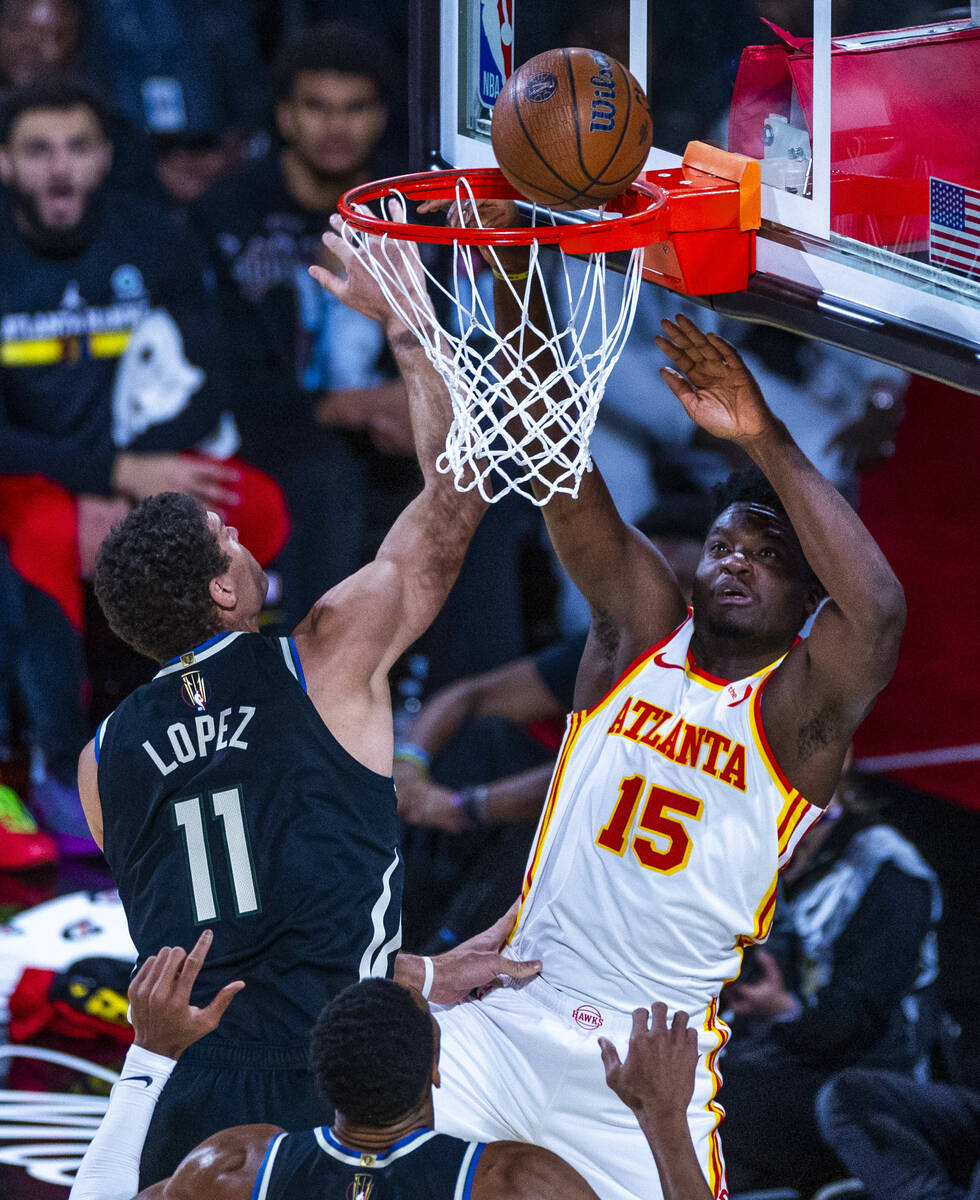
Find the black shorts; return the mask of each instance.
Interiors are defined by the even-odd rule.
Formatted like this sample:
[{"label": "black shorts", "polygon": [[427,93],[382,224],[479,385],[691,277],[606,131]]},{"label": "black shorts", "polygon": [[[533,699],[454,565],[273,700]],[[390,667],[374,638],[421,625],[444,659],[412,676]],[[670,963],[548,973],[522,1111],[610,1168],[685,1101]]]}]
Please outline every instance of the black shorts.
[{"label": "black shorts", "polygon": [[330,1124],[334,1113],[327,1101],[318,1095],[307,1062],[306,1039],[297,1039],[302,1048],[250,1044],[204,1043],[191,1046],[177,1063],[155,1109],[141,1157],[140,1190],[171,1176],[183,1158],[206,1138],[226,1128],[244,1124],[269,1123],[292,1132]]}]

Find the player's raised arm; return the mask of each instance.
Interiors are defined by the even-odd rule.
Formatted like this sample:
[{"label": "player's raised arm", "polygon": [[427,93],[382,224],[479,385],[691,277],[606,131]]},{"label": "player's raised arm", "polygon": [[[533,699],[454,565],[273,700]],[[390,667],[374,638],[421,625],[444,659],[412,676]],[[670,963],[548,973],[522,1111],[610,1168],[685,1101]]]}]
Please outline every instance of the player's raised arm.
[{"label": "player's raised arm", "polygon": [[[212,944],[213,932],[205,929],[189,953],[178,947],[165,947],[144,962],[129,987],[130,1016],[134,1029],[134,1042],[125,1059],[119,1082],[113,1088],[106,1114],[83,1159],[68,1200],[131,1200],[137,1194],[140,1159],[151,1117],[162,1089],[185,1049],[215,1029],[233,998],[245,985],[240,980],[226,985],[204,1009],[190,1003],[191,991]],[[188,1155],[172,1178],[140,1192],[140,1200],[195,1200],[204,1194],[217,1200],[248,1200],[268,1141],[279,1130],[271,1126],[247,1126],[217,1135]]]},{"label": "player's raised arm", "polygon": [[698,1053],[696,1031],[688,1026],[688,1013],[676,1011],[668,1028],[666,1018],[666,1006],[659,1002],[646,1009],[635,1009],[626,1062],[621,1061],[615,1047],[608,1039],[600,1037],[599,1042],[608,1085],[634,1113],[652,1151],[665,1200],[712,1200],[712,1192],[705,1179],[695,1152],[687,1120],[687,1111],[693,1092]]},{"label": "player's raised arm", "polygon": [[[563,492],[554,493],[542,509],[550,540],[564,568],[589,603],[592,614],[592,633],[584,657],[596,681],[597,695],[576,695],[576,705],[590,704],[638,653],[673,629],[684,618],[685,602],[669,564],[647,538],[621,518],[596,464],[582,476],[576,499]],[[527,272],[527,252],[514,246],[496,248],[500,268],[495,270],[494,315],[498,334],[505,338],[508,331],[519,330],[520,351],[525,359],[533,359],[535,372],[541,379],[554,372],[557,378],[550,392],[559,401],[565,384],[558,375],[556,358],[536,334],[551,327],[544,295],[537,285],[527,289],[521,279]],[[563,440],[568,434],[562,423],[543,423],[543,437]],[[543,498],[550,490],[545,482],[533,479],[534,494]],[[543,407],[534,408],[534,416],[543,416]],[[484,224],[491,224],[481,208]]]},{"label": "player's raised arm", "polygon": [[765,731],[778,762],[794,786],[814,803],[825,804],[834,790],[851,736],[894,671],[905,615],[904,592],[877,544],[846,501],[806,458],[784,426],[768,408],[755,381],[732,346],[714,334],[705,334],[683,315],[675,322],[665,321],[657,344],[676,367],[660,372],[693,420],[709,433],[734,442],[749,454],[776,490],[806,560],[829,597],[815,618],[810,636],[791,649],[764,692],[762,710]]},{"label": "player's raised arm", "polygon": [[[402,652],[426,629],[442,605],[458,573],[469,541],[487,505],[476,491],[457,493],[451,478],[436,471],[435,462],[444,449],[452,415],[449,393],[414,334],[401,323],[373,278],[347,243],[334,232],[323,235],[328,252],[343,266],[345,278],[319,267],[310,268],[315,278],[340,301],[381,322],[407,387],[413,435],[424,480],[423,490],[394,523],[373,562],[328,592],[296,630],[305,671],[316,700],[318,671],[328,677],[335,691],[338,680],[348,680],[354,687],[367,682],[380,695],[388,671]],[[406,241],[400,260],[400,286],[424,297],[424,278],[415,245]]]}]

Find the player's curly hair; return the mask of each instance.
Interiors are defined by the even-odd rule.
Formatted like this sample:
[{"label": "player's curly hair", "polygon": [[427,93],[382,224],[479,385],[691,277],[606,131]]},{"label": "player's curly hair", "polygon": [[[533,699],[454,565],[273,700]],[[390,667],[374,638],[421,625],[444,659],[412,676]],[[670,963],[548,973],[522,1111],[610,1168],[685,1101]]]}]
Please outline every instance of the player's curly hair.
[{"label": "player's curly hair", "polygon": [[163,662],[202,643],[221,630],[218,610],[211,599],[208,584],[228,569],[230,561],[207,521],[205,509],[193,498],[169,491],[145,499],[107,536],[98,553],[94,580],[96,596],[113,632],[139,652]]},{"label": "player's curly hair", "polygon": [[318,1087],[331,1104],[350,1121],[370,1127],[387,1126],[406,1114],[419,1100],[428,1081],[435,1053],[434,1021],[409,990],[388,979],[370,978],[345,988],[323,1008],[311,1036],[310,1063]]},{"label": "player's curly hair", "polygon": [[[770,509],[789,521],[788,514],[777,492],[762,470],[757,465],[753,464],[746,468],[731,472],[725,480],[713,485],[711,492],[713,502],[710,515],[710,525],[730,506],[737,503],[757,504]],[[805,571],[804,582],[816,588],[822,594],[826,591],[803,555]]]}]

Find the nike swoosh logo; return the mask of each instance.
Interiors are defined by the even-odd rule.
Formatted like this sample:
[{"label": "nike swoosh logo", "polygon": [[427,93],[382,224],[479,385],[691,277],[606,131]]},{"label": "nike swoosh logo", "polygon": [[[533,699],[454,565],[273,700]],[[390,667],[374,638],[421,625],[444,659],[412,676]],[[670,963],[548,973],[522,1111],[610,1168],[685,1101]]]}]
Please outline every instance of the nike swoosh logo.
[{"label": "nike swoosh logo", "polygon": [[684,670],[685,669],[683,664],[674,664],[664,661],[663,656],[663,652],[661,651],[654,655],[653,660],[654,664],[664,668]]},{"label": "nike swoosh logo", "polygon": [[134,1077],[125,1077],[120,1080],[120,1082],[143,1082],[147,1087],[153,1084],[153,1078],[149,1076],[136,1076]]}]

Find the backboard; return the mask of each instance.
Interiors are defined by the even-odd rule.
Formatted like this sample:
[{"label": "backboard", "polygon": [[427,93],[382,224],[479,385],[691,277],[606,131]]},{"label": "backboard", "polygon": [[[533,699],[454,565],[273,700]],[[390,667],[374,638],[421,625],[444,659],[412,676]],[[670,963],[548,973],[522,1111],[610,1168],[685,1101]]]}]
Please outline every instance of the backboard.
[{"label": "backboard", "polygon": [[[488,133],[493,103],[506,76],[537,52],[565,45],[587,46],[619,58],[647,89],[655,138],[646,170],[678,166],[688,140],[706,141],[760,159],[763,182],[763,228],[758,238],[756,271],[746,291],[699,299],[724,315],[779,326],[980,393],[980,105],[980,0],[971,8],[941,10],[916,0],[707,0],[684,6],[658,0],[414,0],[411,104],[420,120],[414,131],[414,168],[494,166]],[[792,27],[787,34],[763,20]]]}]

